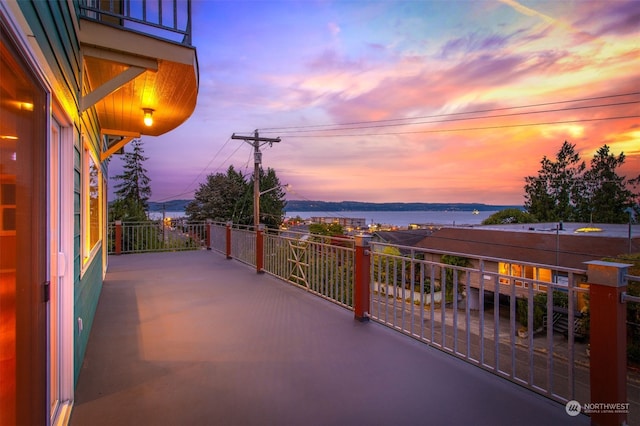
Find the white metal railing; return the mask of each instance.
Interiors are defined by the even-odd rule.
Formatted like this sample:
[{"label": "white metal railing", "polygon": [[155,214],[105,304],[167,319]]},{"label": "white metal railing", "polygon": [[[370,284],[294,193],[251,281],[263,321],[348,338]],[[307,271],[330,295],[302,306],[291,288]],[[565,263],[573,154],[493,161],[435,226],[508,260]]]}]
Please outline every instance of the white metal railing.
[{"label": "white metal railing", "polygon": [[334,302],[349,309],[353,308],[353,288],[354,244],[353,239],[348,238],[328,237],[287,231],[280,233],[266,233],[264,237],[264,271]]},{"label": "white metal railing", "polygon": [[165,222],[159,221],[133,222],[113,222],[108,224],[107,231],[107,245],[109,254],[122,254],[164,251],[196,250],[206,247],[206,222],[169,221]]},{"label": "white metal railing", "polygon": [[582,311],[588,311],[588,287],[582,283],[586,281],[586,271],[531,264],[521,265],[531,271],[538,269],[551,270],[555,283],[535,276],[527,277],[500,274],[499,263],[522,263],[499,259],[472,257],[465,254],[425,251],[414,248],[371,243],[371,281],[372,285],[370,315],[372,319],[561,402],[572,400],[589,400],[589,369],[588,346],[584,340],[589,319]]},{"label": "white metal railing", "polygon": [[250,228],[240,228],[234,227],[231,232],[231,255],[232,257],[250,265],[255,266],[256,264],[256,240],[255,231]]},{"label": "white metal railing", "polygon": [[[365,287],[370,289],[366,317],[562,403],[591,400],[590,324],[590,291],[586,269],[575,269],[493,258],[372,242],[355,248],[354,239],[324,237],[288,231],[263,231],[256,233],[253,229],[229,228],[222,224],[213,224],[212,246],[219,251],[256,267],[257,272],[264,271],[354,311],[354,317],[358,318],[362,276],[355,272],[370,261]],[[630,419],[636,418],[640,396],[638,375],[631,372],[628,376]],[[261,248],[256,246],[256,241],[262,241]]]},{"label": "white metal railing", "polygon": [[211,248],[220,252],[225,253],[226,249],[226,225],[222,223],[212,223],[210,228],[211,234]]}]

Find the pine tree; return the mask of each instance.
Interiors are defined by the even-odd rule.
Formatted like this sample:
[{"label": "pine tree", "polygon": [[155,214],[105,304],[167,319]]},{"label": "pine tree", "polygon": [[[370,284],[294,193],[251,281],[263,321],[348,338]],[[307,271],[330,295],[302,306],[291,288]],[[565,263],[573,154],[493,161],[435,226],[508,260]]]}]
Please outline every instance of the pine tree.
[{"label": "pine tree", "polygon": [[625,156],[623,152],[617,157],[611,153],[608,146],[604,145],[595,154],[591,162],[590,168],[584,175],[584,191],[577,204],[580,215],[579,221],[601,223],[626,223],[629,219],[628,209],[634,206],[634,194],[628,189],[629,183],[625,177],[618,175],[617,169],[625,163]]},{"label": "pine tree", "polygon": [[208,175],[205,183],[200,184],[199,189],[195,191],[194,199],[186,206],[185,211],[190,221],[202,221],[208,219],[221,222],[228,221],[232,221],[235,223],[248,223],[244,217],[250,217],[250,208],[245,207],[249,196],[246,183],[241,173],[236,171],[233,166],[229,166],[226,174],[222,173],[212,174]]},{"label": "pine tree", "polygon": [[[283,223],[286,203],[284,199],[285,192],[273,168],[268,168],[266,172],[260,168],[260,187],[261,191],[269,191],[260,196],[260,223],[272,228],[277,228]],[[251,191],[253,191],[253,178],[250,184]],[[253,209],[253,200],[251,200],[251,209]]]},{"label": "pine tree", "polygon": [[150,180],[144,167],[143,164],[148,158],[144,156],[143,142],[139,139],[135,139],[131,144],[133,151],[124,154],[124,164],[122,174],[114,176],[113,179],[118,182],[114,187],[115,191],[116,199],[111,208],[112,214],[112,220],[121,220],[136,221],[147,220],[146,212],[148,209],[148,201],[151,195]]},{"label": "pine tree", "polygon": [[624,164],[625,156],[622,152],[617,158],[606,144],[595,153],[588,170],[575,150],[575,146],[565,141],[558,153],[555,161],[550,160],[545,156],[542,161],[538,176],[529,176],[525,178],[525,209],[540,222],[563,221],[606,223],[626,223],[629,219],[631,211],[639,212],[640,193],[631,190],[640,184],[640,176],[631,180],[619,175],[617,170]]},{"label": "pine tree", "polygon": [[[200,221],[210,219],[220,222],[231,221],[236,224],[249,225],[254,224],[253,213],[253,176],[248,180],[231,165],[225,173],[210,174],[195,193],[194,200],[188,204],[185,210],[190,221]],[[260,217],[260,222],[270,227],[278,227],[283,221],[285,203],[284,192],[274,170],[270,168],[265,172],[260,169],[260,188],[265,190],[277,188],[262,195],[260,199],[261,206]]]},{"label": "pine tree", "polygon": [[545,156],[541,162],[541,168],[537,177],[529,176],[525,178],[525,209],[541,222],[560,221],[576,221],[575,201],[581,188],[581,179],[586,167],[585,163],[580,161],[579,155],[575,150],[575,146],[565,141],[556,156],[556,161],[551,161]]}]

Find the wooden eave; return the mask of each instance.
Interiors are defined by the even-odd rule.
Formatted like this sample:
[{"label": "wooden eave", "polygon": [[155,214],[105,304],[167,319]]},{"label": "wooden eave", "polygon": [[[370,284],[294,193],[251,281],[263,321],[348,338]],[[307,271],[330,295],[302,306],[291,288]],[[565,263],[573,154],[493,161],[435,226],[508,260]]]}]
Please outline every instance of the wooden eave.
[{"label": "wooden eave", "polygon": [[[102,134],[112,137],[121,137],[120,142],[108,148],[102,155],[105,159],[132,139],[143,135],[158,136],[171,131],[186,121],[195,109],[199,84],[196,52],[195,48],[133,31],[124,28],[81,19],[79,36],[83,61],[84,82],[80,108],[82,112],[94,108]],[[143,122],[145,108],[153,109],[153,125],[148,127]]]}]

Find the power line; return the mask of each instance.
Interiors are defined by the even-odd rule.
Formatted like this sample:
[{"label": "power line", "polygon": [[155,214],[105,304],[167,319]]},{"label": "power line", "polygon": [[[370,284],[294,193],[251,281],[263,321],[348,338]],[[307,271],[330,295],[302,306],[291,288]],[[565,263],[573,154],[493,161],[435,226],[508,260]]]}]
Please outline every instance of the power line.
[{"label": "power line", "polygon": [[[200,177],[204,173],[217,157],[231,139],[232,138],[228,138],[227,140],[216,153],[212,159],[209,162],[201,171],[193,181],[187,186],[183,192],[166,197],[155,202],[161,202],[170,200],[185,195],[193,193],[196,189],[189,189]],[[214,169],[214,171],[218,170],[241,148],[238,146],[218,167]]]},{"label": "power line", "polygon": [[376,133],[335,134],[323,135],[289,135],[285,134],[282,136],[289,136],[299,138],[317,138],[340,137],[384,136],[392,135],[415,134],[438,133],[446,133],[466,131],[492,130],[499,129],[525,127],[530,127],[546,125],[571,124],[577,123],[616,120],[634,118],[640,118],[640,115],[631,115],[629,116],[619,116],[596,118],[545,122],[514,124],[489,126],[443,129],[420,130]]},{"label": "power line", "polygon": [[316,129],[292,130],[286,133],[288,134],[295,133],[307,133],[316,132],[337,131],[356,130],[388,127],[392,127],[416,125],[475,120],[481,120],[495,118],[500,118],[535,114],[561,112],[576,110],[628,105],[640,103],[640,101],[629,101],[625,102],[613,103],[606,104],[583,106],[570,107],[566,108],[542,110],[523,112],[510,113],[482,116],[459,118],[452,118],[437,120],[412,122],[410,123],[388,124],[381,124],[358,127],[330,128],[326,129]]},{"label": "power line", "polygon": [[470,115],[491,112],[495,112],[508,110],[521,109],[580,102],[639,95],[640,92],[629,92],[625,93],[599,96],[595,97],[581,98],[570,100],[549,102],[498,108],[493,108],[478,110],[463,112],[437,114],[421,116],[400,118],[352,122],[333,124],[324,124],[301,126],[274,127],[260,129],[265,133],[275,133],[293,129],[306,129],[324,127],[335,127],[368,124],[385,123],[392,122],[445,117],[464,115]]},{"label": "power line", "polygon": [[244,136],[232,134],[231,139],[241,140],[253,146],[254,152],[254,174],[253,178],[254,186],[253,184],[254,212],[254,225],[256,230],[258,230],[260,218],[260,199],[259,176],[260,168],[262,160],[262,154],[260,150],[261,146],[268,143],[271,147],[274,143],[278,143],[282,140],[278,137],[274,138],[259,137],[259,131],[255,130],[253,136]]}]

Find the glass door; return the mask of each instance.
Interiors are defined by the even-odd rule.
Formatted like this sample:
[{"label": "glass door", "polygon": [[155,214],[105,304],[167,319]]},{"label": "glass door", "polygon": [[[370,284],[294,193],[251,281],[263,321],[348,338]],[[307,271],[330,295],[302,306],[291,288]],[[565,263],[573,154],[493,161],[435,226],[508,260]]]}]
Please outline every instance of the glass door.
[{"label": "glass door", "polygon": [[0,260],[0,424],[46,424],[46,301],[45,294],[47,238],[46,207],[46,150],[47,124],[46,93],[27,65],[4,23],[0,22]]}]

